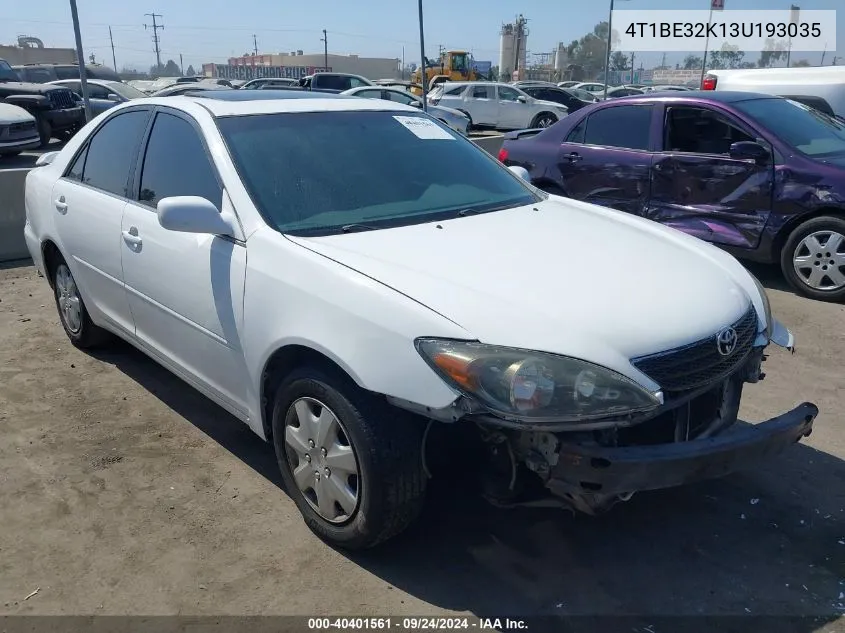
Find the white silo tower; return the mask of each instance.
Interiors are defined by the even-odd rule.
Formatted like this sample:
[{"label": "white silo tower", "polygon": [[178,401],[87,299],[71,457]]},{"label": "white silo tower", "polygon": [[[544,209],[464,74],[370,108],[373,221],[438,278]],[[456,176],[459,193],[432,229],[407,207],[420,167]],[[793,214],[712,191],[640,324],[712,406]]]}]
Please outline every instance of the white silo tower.
[{"label": "white silo tower", "polygon": [[503,24],[500,33],[500,44],[499,67],[500,79],[509,80],[514,69],[515,59],[515,29],[513,24]]}]

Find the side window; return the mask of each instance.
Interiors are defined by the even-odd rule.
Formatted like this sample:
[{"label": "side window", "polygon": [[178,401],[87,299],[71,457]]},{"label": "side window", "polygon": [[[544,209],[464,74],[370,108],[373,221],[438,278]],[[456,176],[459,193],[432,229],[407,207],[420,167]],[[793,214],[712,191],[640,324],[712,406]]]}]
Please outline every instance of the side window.
[{"label": "side window", "polygon": [[754,140],[721,114],[704,108],[694,107],[672,107],[667,110],[664,140],[664,151],[670,151],[709,154],[729,154],[731,143]]},{"label": "side window", "polygon": [[[88,83],[89,98],[96,99],[107,99],[108,97],[109,91],[103,86],[91,83]],[[81,93],[81,87],[80,90]]]},{"label": "side window", "polygon": [[648,150],[653,106],[626,106],[607,107],[594,113],[588,117],[584,143],[588,144],[638,150]]},{"label": "side window", "polygon": [[88,145],[86,145],[78,155],[69,169],[65,176],[67,178],[75,181],[82,182],[85,162],[88,151]]},{"label": "side window", "polygon": [[356,92],[356,96],[365,98],[374,99],[381,99],[382,95],[381,90],[377,90],[363,90],[357,93]]},{"label": "side window", "polygon": [[471,98],[476,99],[490,99],[490,86],[474,86],[471,94]]},{"label": "side window", "polygon": [[394,91],[386,91],[390,101],[397,102],[402,104],[409,105],[417,101],[409,95],[404,94]]},{"label": "side window", "polygon": [[[442,88],[442,93],[445,97],[446,95],[453,96],[457,96],[461,94],[465,90],[466,86],[464,85],[460,85],[456,86],[451,86]],[[443,84],[439,84],[442,86]]]},{"label": "side window", "polygon": [[154,208],[161,199],[172,196],[197,196],[205,198],[221,208],[222,202],[222,188],[217,179],[214,170],[198,133],[192,125],[183,119],[166,113],[159,113],[156,117],[147,145],[142,168],[139,199],[141,203]]},{"label": "side window", "polygon": [[499,100],[503,101],[514,102],[518,101],[519,96],[521,96],[520,93],[513,89],[505,86],[499,86],[498,89],[499,96]]},{"label": "side window", "polygon": [[575,128],[571,130],[564,142],[570,143],[583,144],[585,140],[585,135],[587,124],[587,120],[585,117],[581,122],[577,124]]},{"label": "side window", "polygon": [[129,172],[148,119],[149,111],[133,111],[116,115],[106,122],[96,133],[89,144],[85,161],[83,182],[93,187],[123,197],[128,197],[128,180]]},{"label": "side window", "polygon": [[355,77],[351,77],[350,79],[349,77],[350,87],[352,88],[367,85],[369,85]]}]

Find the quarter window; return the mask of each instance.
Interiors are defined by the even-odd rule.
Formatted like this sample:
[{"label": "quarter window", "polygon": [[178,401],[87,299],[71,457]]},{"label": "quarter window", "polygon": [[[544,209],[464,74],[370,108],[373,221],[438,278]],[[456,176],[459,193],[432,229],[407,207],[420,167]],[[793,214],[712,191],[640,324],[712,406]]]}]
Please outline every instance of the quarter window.
[{"label": "quarter window", "polygon": [[65,176],[69,179],[82,182],[85,162],[88,150],[88,145],[86,145],[76,158]]},{"label": "quarter window", "polygon": [[609,107],[598,111],[588,117],[584,140],[586,144],[637,150],[648,150],[653,106],[646,106],[623,106]]},{"label": "quarter window", "polygon": [[148,119],[148,111],[133,111],[119,114],[110,119],[96,132],[89,145],[84,163],[83,182],[98,189],[123,197],[128,197],[128,182],[129,172]]},{"label": "quarter window", "polygon": [[222,188],[218,181],[203,144],[195,128],[184,119],[165,113],[159,113],[156,117],[147,146],[144,158],[141,179],[139,199],[141,203],[154,208],[161,199],[172,196],[197,196],[207,199],[219,207],[222,203]]},{"label": "quarter window", "polygon": [[477,99],[486,99],[490,98],[489,90],[490,90],[488,86],[474,86],[472,93],[472,98]]},{"label": "quarter window", "polygon": [[583,144],[585,139],[585,134],[587,123],[587,119],[585,118],[571,131],[567,137],[565,142],[572,143]]}]

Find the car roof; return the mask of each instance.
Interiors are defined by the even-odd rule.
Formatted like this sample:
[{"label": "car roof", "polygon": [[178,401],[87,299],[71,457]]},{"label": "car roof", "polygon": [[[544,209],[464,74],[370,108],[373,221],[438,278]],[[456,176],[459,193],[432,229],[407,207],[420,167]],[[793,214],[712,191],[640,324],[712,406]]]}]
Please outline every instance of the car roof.
[{"label": "car roof", "polygon": [[[689,91],[677,91],[655,92],[634,95],[620,98],[626,100],[624,102],[658,100],[697,101],[705,101],[723,103],[731,103],[761,99],[775,99],[779,97],[768,94],[750,92],[728,91],[713,91],[691,90]],[[620,103],[617,99],[614,103]]]},{"label": "car roof", "polygon": [[[319,97],[308,91],[295,91],[275,90],[255,91],[256,95],[248,95],[235,90],[218,93],[205,92],[195,95],[184,95],[147,99],[151,104],[175,107],[200,104],[214,117],[285,113],[308,112],[377,111],[395,111],[419,114],[418,109],[395,102],[377,99],[363,99],[352,96],[321,92]],[[137,105],[140,99],[132,101]]]}]

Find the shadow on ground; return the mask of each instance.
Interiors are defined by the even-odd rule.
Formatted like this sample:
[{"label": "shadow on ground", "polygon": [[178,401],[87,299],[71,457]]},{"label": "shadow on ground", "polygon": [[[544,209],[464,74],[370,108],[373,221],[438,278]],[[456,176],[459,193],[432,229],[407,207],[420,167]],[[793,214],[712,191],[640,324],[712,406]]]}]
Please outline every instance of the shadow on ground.
[{"label": "shadow on ground", "polygon": [[[456,475],[432,483],[427,507],[420,521],[403,535],[377,549],[349,557],[391,585],[445,610],[468,611],[481,616],[609,614],[814,615],[827,622],[845,611],[845,524],[842,511],[845,499],[845,462],[800,444],[759,470],[681,489],[640,495],[599,518],[575,517],[561,510],[494,509],[481,500],[469,484],[471,474],[458,467]],[[281,487],[273,450],[243,425],[140,353],[124,344],[98,356],[122,371],[264,477]],[[805,620],[800,630],[820,629],[818,621]]]}]

